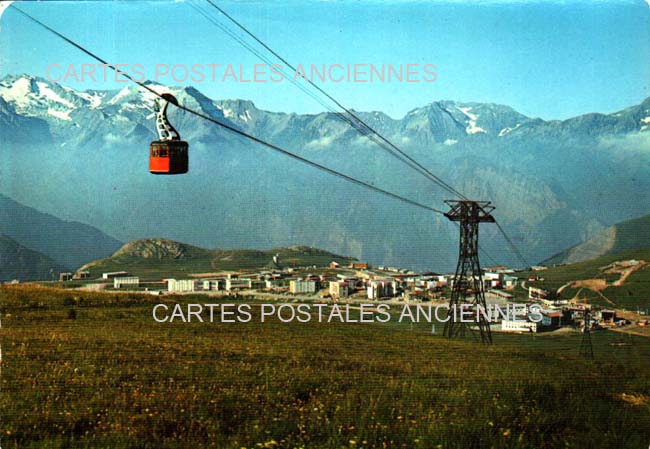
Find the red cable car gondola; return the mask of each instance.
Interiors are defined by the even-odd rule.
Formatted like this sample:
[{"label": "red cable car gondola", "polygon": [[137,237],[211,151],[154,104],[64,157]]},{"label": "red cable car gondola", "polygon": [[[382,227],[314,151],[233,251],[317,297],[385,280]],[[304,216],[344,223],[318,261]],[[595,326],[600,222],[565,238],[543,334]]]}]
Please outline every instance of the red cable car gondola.
[{"label": "red cable car gondola", "polygon": [[166,174],[166,175],[187,173],[188,169],[188,154],[189,144],[181,139],[179,134],[170,123],[166,115],[167,106],[171,102],[178,107],[178,102],[174,96],[168,93],[162,94],[162,108],[157,100],[156,103],[156,128],[159,136],[159,140],[151,142],[150,147],[149,169],[151,174]]}]

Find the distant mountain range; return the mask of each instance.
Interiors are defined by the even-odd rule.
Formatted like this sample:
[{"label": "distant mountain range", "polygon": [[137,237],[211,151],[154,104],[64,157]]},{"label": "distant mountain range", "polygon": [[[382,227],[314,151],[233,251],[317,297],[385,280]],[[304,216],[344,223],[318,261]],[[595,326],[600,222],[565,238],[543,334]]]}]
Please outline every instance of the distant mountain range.
[{"label": "distant mountain range", "polygon": [[[127,243],[110,257],[94,261],[85,265],[80,269],[90,271],[92,277],[98,277],[104,272],[125,271],[149,280],[159,280],[165,277],[187,277],[192,274],[211,273],[227,270],[250,269],[304,266],[327,266],[332,260],[346,265],[355,259],[338,255],[320,249],[302,246],[294,246],[286,248],[276,248],[264,251],[258,250],[210,250],[166,239],[156,238],[154,239],[145,239]],[[274,264],[274,255],[279,255],[279,265]]]},{"label": "distant mountain range", "polygon": [[548,259],[544,263],[549,265],[554,264],[563,264],[580,262],[600,257],[618,254],[626,251],[646,248],[650,248],[650,214],[639,218],[619,223],[610,227],[588,240],[566,250]]},{"label": "distant mountain range", "polygon": [[[19,243],[21,247],[25,247],[40,253],[61,268],[73,269],[91,260],[109,255],[123,244],[94,228],[81,223],[62,220],[52,215],[40,212],[34,209],[20,204],[5,196],[0,194],[0,234],[10,238]],[[32,257],[28,261],[37,262],[37,266],[41,266],[41,262]],[[29,268],[27,261],[23,265]],[[8,263],[9,258],[2,261]]]},{"label": "distant mountain range", "polygon": [[0,282],[4,282],[14,280],[24,281],[29,280],[53,280],[58,278],[59,272],[66,269],[62,266],[43,254],[25,247],[8,237],[0,235]]},{"label": "distant mountain range", "polygon": [[[190,174],[176,177],[161,177],[147,174],[148,143],[154,139],[153,94],[129,85],[117,91],[80,91],[28,75],[4,77],[0,82],[0,136],[1,140],[0,192],[22,203],[67,219],[87,223],[124,241],[159,235],[205,247],[238,248],[267,248],[303,244],[353,256],[373,263],[446,271],[452,269],[457,255],[457,230],[446,219],[373,194],[259,147],[207,122],[173,108],[169,117],[190,145]],[[650,99],[614,114],[589,114],[557,122],[528,117],[504,105],[436,100],[397,119],[380,112],[358,112],[360,117],[467,196],[494,201],[496,216],[531,263],[545,259],[594,236],[612,224],[650,213]],[[402,164],[330,113],[300,115],[259,110],[250,100],[212,100],[193,87],[171,87],[179,102],[224,122],[348,174],[438,208],[450,196]],[[482,246],[497,261],[518,264],[492,225],[481,228]]]}]

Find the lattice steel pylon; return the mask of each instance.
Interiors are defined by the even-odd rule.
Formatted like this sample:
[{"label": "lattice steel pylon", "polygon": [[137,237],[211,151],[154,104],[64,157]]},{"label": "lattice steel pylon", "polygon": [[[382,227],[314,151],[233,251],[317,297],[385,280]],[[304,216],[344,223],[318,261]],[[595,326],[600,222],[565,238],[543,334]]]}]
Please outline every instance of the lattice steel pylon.
[{"label": "lattice steel pylon", "polygon": [[580,354],[586,358],[593,359],[594,357],[592,342],[591,337],[591,309],[585,308],[583,313],[584,319],[583,334],[580,347]]},{"label": "lattice steel pylon", "polygon": [[[464,337],[468,328],[475,338],[476,336],[469,324],[475,325],[478,329],[482,343],[491,344],[492,340],[490,325],[484,314],[477,310],[482,307],[484,312],[487,312],[483,279],[479,258],[479,224],[483,222],[496,222],[491,213],[494,208],[489,201],[455,200],[449,200],[445,202],[452,208],[444,215],[451,221],[459,222],[460,228],[459,256],[449,304],[449,318],[444,326],[443,335],[449,338]],[[467,305],[472,311],[473,323],[468,320],[461,315],[461,308],[467,309]]]}]

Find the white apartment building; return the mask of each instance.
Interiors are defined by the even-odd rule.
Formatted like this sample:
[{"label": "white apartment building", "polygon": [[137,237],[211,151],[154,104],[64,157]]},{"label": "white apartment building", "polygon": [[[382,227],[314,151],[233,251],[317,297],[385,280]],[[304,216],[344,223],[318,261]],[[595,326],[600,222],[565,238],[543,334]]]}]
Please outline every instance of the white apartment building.
[{"label": "white apartment building", "polygon": [[523,320],[503,320],[501,323],[502,327],[501,330],[505,332],[537,332],[537,323],[532,322]]},{"label": "white apartment building", "polygon": [[139,287],[139,277],[131,276],[126,277],[113,277],[113,288],[118,289],[124,287]]},{"label": "white apartment building", "polygon": [[178,293],[187,292],[195,292],[195,279],[185,279],[181,280],[171,279],[167,279],[168,292]]},{"label": "white apartment building", "polygon": [[307,294],[316,292],[316,281],[295,280],[291,280],[289,285],[289,289],[290,293],[295,294]]}]

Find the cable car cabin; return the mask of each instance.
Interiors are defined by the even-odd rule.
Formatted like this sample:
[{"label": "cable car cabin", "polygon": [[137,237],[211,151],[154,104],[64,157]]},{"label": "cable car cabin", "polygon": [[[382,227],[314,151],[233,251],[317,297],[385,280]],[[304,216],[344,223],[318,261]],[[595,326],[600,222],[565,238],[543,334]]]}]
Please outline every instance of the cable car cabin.
[{"label": "cable car cabin", "polygon": [[167,175],[188,173],[188,143],[180,140],[174,140],[160,141],[151,142],[150,149],[149,169],[151,174],[167,174]]},{"label": "cable car cabin", "polygon": [[178,107],[178,100],[170,93],[162,93],[153,106],[156,113],[156,128],[159,140],[151,142],[150,147],[150,173],[155,174],[165,174],[167,175],[188,173],[188,142],[182,141],[180,135],[168,120],[166,111],[170,102]]}]

